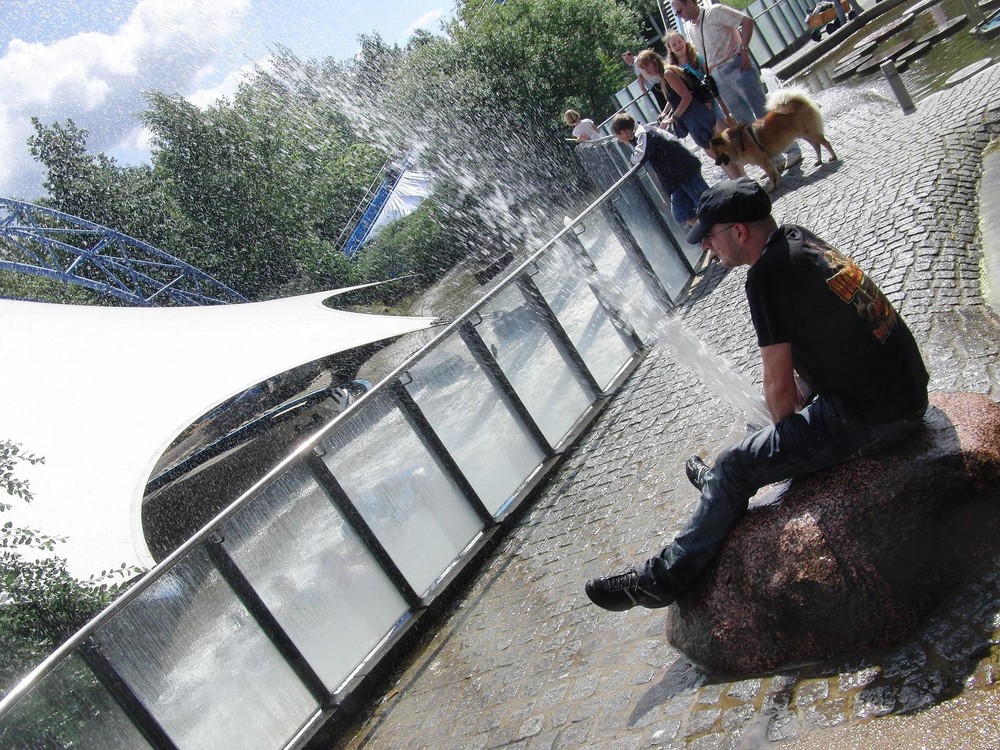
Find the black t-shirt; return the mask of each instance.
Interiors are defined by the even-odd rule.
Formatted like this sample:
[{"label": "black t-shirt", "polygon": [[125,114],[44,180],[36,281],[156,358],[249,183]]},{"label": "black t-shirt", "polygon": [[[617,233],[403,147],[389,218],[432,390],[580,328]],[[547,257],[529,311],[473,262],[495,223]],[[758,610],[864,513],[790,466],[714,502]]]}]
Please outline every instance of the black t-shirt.
[{"label": "black t-shirt", "polygon": [[927,404],[927,373],[911,331],[874,282],[849,258],[800,226],[783,225],[770,234],[762,257],[750,267],[745,287],[759,346],[790,343],[795,369],[816,393],[840,397],[852,416],[874,424],[910,416]]}]

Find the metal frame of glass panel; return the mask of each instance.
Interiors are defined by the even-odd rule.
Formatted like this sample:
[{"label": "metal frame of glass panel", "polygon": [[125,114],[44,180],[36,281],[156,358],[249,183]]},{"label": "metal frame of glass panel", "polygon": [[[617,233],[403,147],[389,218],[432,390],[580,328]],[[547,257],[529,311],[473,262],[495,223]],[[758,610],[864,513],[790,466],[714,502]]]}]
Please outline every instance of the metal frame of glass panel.
[{"label": "metal frame of glass panel", "polygon": [[[668,307],[642,252],[650,252],[608,206],[610,198],[635,186],[635,168],[618,179],[598,200],[362,398],[322,426],[267,475],[78,632],[0,701],[0,736],[45,746],[52,718],[31,707],[52,705],[52,685],[73,684],[75,706],[61,714],[59,730],[86,739],[79,747],[108,747],[103,738],[115,733],[139,737],[152,748],[171,750],[193,744],[219,746],[219,726],[230,716],[272,717],[263,731],[228,727],[244,746],[300,748],[329,720],[340,721],[411,644],[423,616],[441,614],[459,577],[481,558],[614,394],[647,352],[626,311],[615,304],[614,278],[643,278],[645,305]],[[577,234],[591,221],[610,234],[608,253],[591,255]],[[484,472],[464,446],[497,454],[500,473]],[[200,713],[187,708],[192,696],[208,692],[218,704]],[[579,395],[560,403],[560,421],[553,422],[543,409],[569,391]],[[361,586],[367,599],[365,613],[349,599]],[[478,388],[476,400],[454,399],[457,390]],[[447,412],[451,404],[476,411],[456,417]],[[246,685],[245,670],[257,672],[257,687]],[[542,368],[531,362],[544,349],[547,359]],[[415,562],[413,544],[429,545]],[[367,618],[358,628],[349,628],[351,616]],[[500,455],[508,443],[520,446],[509,455]],[[566,263],[577,264],[568,283]],[[525,379],[521,371],[545,372]]]},{"label": "metal frame of glass panel", "polygon": [[757,0],[746,7],[746,12],[754,21],[759,33],[755,33],[750,43],[751,53],[759,65],[766,65],[783,54],[793,45],[810,32],[805,21],[814,4],[805,0],[779,0],[773,3],[766,0]]},{"label": "metal frame of glass panel", "polygon": [[[671,305],[686,293],[703,253],[700,247],[688,245],[683,239],[686,229],[678,224],[671,215],[669,199],[646,167],[640,167],[636,181],[621,187],[607,205],[616,212],[618,221],[625,228],[625,235],[632,239],[635,251],[643,258],[643,264]],[[577,145],[576,152],[579,160],[595,184],[606,187],[634,169],[629,163],[629,155],[617,140],[603,140]]]}]

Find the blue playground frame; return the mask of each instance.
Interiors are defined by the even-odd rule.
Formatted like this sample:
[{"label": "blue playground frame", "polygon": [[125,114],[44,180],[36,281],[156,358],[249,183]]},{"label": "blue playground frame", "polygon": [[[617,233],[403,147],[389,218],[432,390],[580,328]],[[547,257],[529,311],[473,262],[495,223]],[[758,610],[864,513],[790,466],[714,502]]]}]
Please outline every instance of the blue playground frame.
[{"label": "blue playground frame", "polygon": [[56,210],[6,198],[0,198],[0,269],[44,277],[80,286],[136,306],[180,305],[186,306],[248,302],[247,298],[199,269],[150,245],[108,228]]}]

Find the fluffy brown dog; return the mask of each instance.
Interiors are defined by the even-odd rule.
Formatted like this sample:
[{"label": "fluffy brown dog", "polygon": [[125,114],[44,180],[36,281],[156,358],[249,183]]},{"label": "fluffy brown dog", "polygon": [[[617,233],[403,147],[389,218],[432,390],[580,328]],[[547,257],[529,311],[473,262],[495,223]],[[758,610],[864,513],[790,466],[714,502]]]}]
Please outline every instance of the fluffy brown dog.
[{"label": "fluffy brown dog", "polygon": [[728,164],[730,160],[745,164],[755,164],[765,171],[771,183],[771,190],[778,185],[779,174],[773,163],[773,158],[786,150],[796,138],[801,138],[813,146],[816,152],[816,167],[822,163],[820,146],[826,147],[832,162],[838,158],[832,147],[824,136],[822,119],[817,106],[804,90],[791,88],[778,90],[768,95],[766,115],[752,123],[740,123],[711,138],[710,145],[716,156],[716,164],[721,165]]}]

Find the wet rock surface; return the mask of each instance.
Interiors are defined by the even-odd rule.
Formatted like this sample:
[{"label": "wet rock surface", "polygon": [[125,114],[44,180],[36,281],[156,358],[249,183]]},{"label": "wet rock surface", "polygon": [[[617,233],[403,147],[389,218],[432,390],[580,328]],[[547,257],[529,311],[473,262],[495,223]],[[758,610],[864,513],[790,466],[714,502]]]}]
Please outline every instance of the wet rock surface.
[{"label": "wet rock surface", "polygon": [[[503,747],[517,750],[670,748],[690,750],[783,747],[830,749],[830,736],[893,722],[881,745],[870,733],[859,747],[897,750],[901,747],[960,748],[969,733],[946,734],[949,726],[998,727],[989,701],[969,701],[957,710],[962,720],[930,727],[932,742],[895,743],[914,711],[950,707],[952,698],[996,693],[1000,655],[1000,558],[991,558],[907,637],[885,649],[746,680],[702,671],[664,640],[664,612],[609,613],[590,605],[581,588],[587,578],[619,571],[659,550],[682,526],[698,499],[682,470],[684,458],[703,449],[712,455],[743,432],[744,416],[727,405],[667,346],[653,350],[439,628],[413,656],[366,720],[338,743],[337,748],[460,750]],[[1000,65],[918,104],[917,113],[904,117],[887,89],[860,96],[821,98],[827,134],[842,160],[816,168],[804,164],[784,174],[773,199],[778,220],[802,223],[847,253],[875,278],[906,319],[925,355],[933,391],[973,391],[1000,401],[1000,321],[981,295],[977,203],[984,148],[1000,134]],[[676,313],[682,323],[737,370],[760,384],[759,358],[743,291],[745,272],[711,268]],[[705,176],[711,182],[720,177],[706,161]]]},{"label": "wet rock surface", "polygon": [[[988,397],[976,394],[936,393],[919,432],[899,448],[879,456],[853,461],[785,483],[753,501],[745,519],[729,538],[713,566],[693,590],[668,611],[667,636],[670,643],[703,668],[725,674],[755,674],[889,646],[909,633],[991,554],[1000,552],[1000,407]],[[877,706],[886,695],[865,695]]]}]

